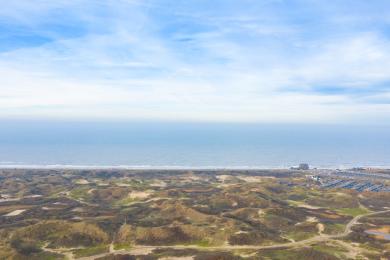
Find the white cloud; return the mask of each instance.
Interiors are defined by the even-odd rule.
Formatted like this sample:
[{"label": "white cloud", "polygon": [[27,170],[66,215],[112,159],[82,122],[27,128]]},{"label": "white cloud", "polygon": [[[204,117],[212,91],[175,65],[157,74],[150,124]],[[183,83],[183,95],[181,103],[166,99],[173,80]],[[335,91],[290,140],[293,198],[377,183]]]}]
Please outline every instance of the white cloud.
[{"label": "white cloud", "polygon": [[[368,120],[373,117],[385,120],[390,118],[390,106],[383,102],[375,102],[377,93],[371,94],[371,100],[354,97],[345,93],[330,93],[314,91],[317,86],[352,88],[364,88],[374,92],[373,86],[390,80],[390,51],[388,39],[379,33],[354,31],[348,33],[311,37],[305,35],[309,29],[304,25],[285,23],[276,13],[272,20],[268,17],[258,20],[240,11],[236,17],[230,17],[228,23],[222,14],[216,18],[198,22],[208,30],[191,30],[191,26],[197,27],[196,18],[206,15],[194,12],[190,18],[181,10],[170,10],[161,4],[156,7],[155,2],[123,1],[106,1],[101,3],[81,1],[43,1],[33,6],[30,1],[11,2],[0,13],[0,18],[11,23],[33,26],[38,32],[53,37],[52,41],[41,45],[14,49],[0,54],[0,117],[18,116],[27,117],[154,119],[177,120],[223,121],[310,122],[334,122]],[[78,37],[64,37],[58,32],[54,33],[40,24],[53,22],[53,9],[72,14],[69,23],[81,21],[87,32]],[[174,24],[178,21],[189,27],[182,33],[182,27],[176,28]],[[157,12],[164,16],[155,18]],[[180,42],[181,37],[189,40]]]}]

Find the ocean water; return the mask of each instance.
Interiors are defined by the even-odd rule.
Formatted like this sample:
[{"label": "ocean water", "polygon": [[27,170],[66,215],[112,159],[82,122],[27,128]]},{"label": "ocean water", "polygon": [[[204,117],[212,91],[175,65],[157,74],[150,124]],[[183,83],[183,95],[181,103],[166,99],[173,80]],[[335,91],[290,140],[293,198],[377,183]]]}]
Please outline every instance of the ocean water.
[{"label": "ocean water", "polygon": [[1,120],[0,125],[0,167],[29,165],[42,166],[88,166],[92,167],[111,166],[150,168],[284,168],[306,162],[315,167],[326,168],[340,168],[356,166],[390,166],[390,130],[388,126],[328,125],[272,124],[238,124],[135,122],[77,122],[55,121],[11,121]]}]

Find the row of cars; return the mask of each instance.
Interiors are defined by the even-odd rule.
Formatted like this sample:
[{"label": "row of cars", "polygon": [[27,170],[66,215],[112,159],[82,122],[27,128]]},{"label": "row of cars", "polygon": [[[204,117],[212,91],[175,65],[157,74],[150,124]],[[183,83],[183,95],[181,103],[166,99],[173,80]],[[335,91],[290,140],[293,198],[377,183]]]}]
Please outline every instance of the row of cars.
[{"label": "row of cars", "polygon": [[330,179],[323,182],[322,182],[321,186],[324,188],[339,188],[352,189],[361,192],[365,191],[378,192],[390,192],[390,187],[385,185],[381,183],[375,183],[367,181],[358,180],[340,179]]}]

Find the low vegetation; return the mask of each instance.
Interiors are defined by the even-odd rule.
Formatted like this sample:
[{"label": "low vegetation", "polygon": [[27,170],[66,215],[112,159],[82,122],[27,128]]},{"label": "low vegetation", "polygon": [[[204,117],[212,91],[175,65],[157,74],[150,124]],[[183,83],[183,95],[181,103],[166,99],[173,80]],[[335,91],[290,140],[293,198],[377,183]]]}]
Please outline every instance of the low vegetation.
[{"label": "low vegetation", "polygon": [[[0,170],[0,195],[3,199],[0,203],[0,259],[46,259],[79,258],[99,255],[100,259],[157,259],[165,257],[191,257],[195,259],[350,259],[358,258],[379,259],[388,257],[390,249],[390,242],[383,238],[365,233],[369,230],[390,231],[390,214],[370,215],[359,220],[347,236],[316,241],[294,247],[282,247],[299,241],[343,233],[347,225],[354,217],[387,209],[390,205],[389,194],[366,192],[362,193],[346,190],[325,190],[313,184],[299,171],[266,170],[260,171],[161,171],[108,170]],[[281,247],[268,248],[273,245]]]}]

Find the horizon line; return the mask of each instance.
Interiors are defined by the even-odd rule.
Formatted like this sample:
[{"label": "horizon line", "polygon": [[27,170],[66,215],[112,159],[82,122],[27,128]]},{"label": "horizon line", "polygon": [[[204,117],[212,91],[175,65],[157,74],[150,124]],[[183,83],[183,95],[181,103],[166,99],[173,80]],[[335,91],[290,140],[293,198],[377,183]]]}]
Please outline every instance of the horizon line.
[{"label": "horizon line", "polygon": [[[291,168],[298,165],[284,166],[179,166],[169,165],[165,166],[159,165],[160,166],[140,165],[83,165],[61,164],[0,164],[0,170],[7,169],[31,169],[60,170],[178,170],[176,171],[185,170],[209,170],[213,171],[224,170],[295,170]],[[389,169],[390,165],[372,165],[350,166],[345,165],[333,166],[322,166],[310,165],[310,170],[345,170],[354,168],[358,168],[385,169]]]}]

